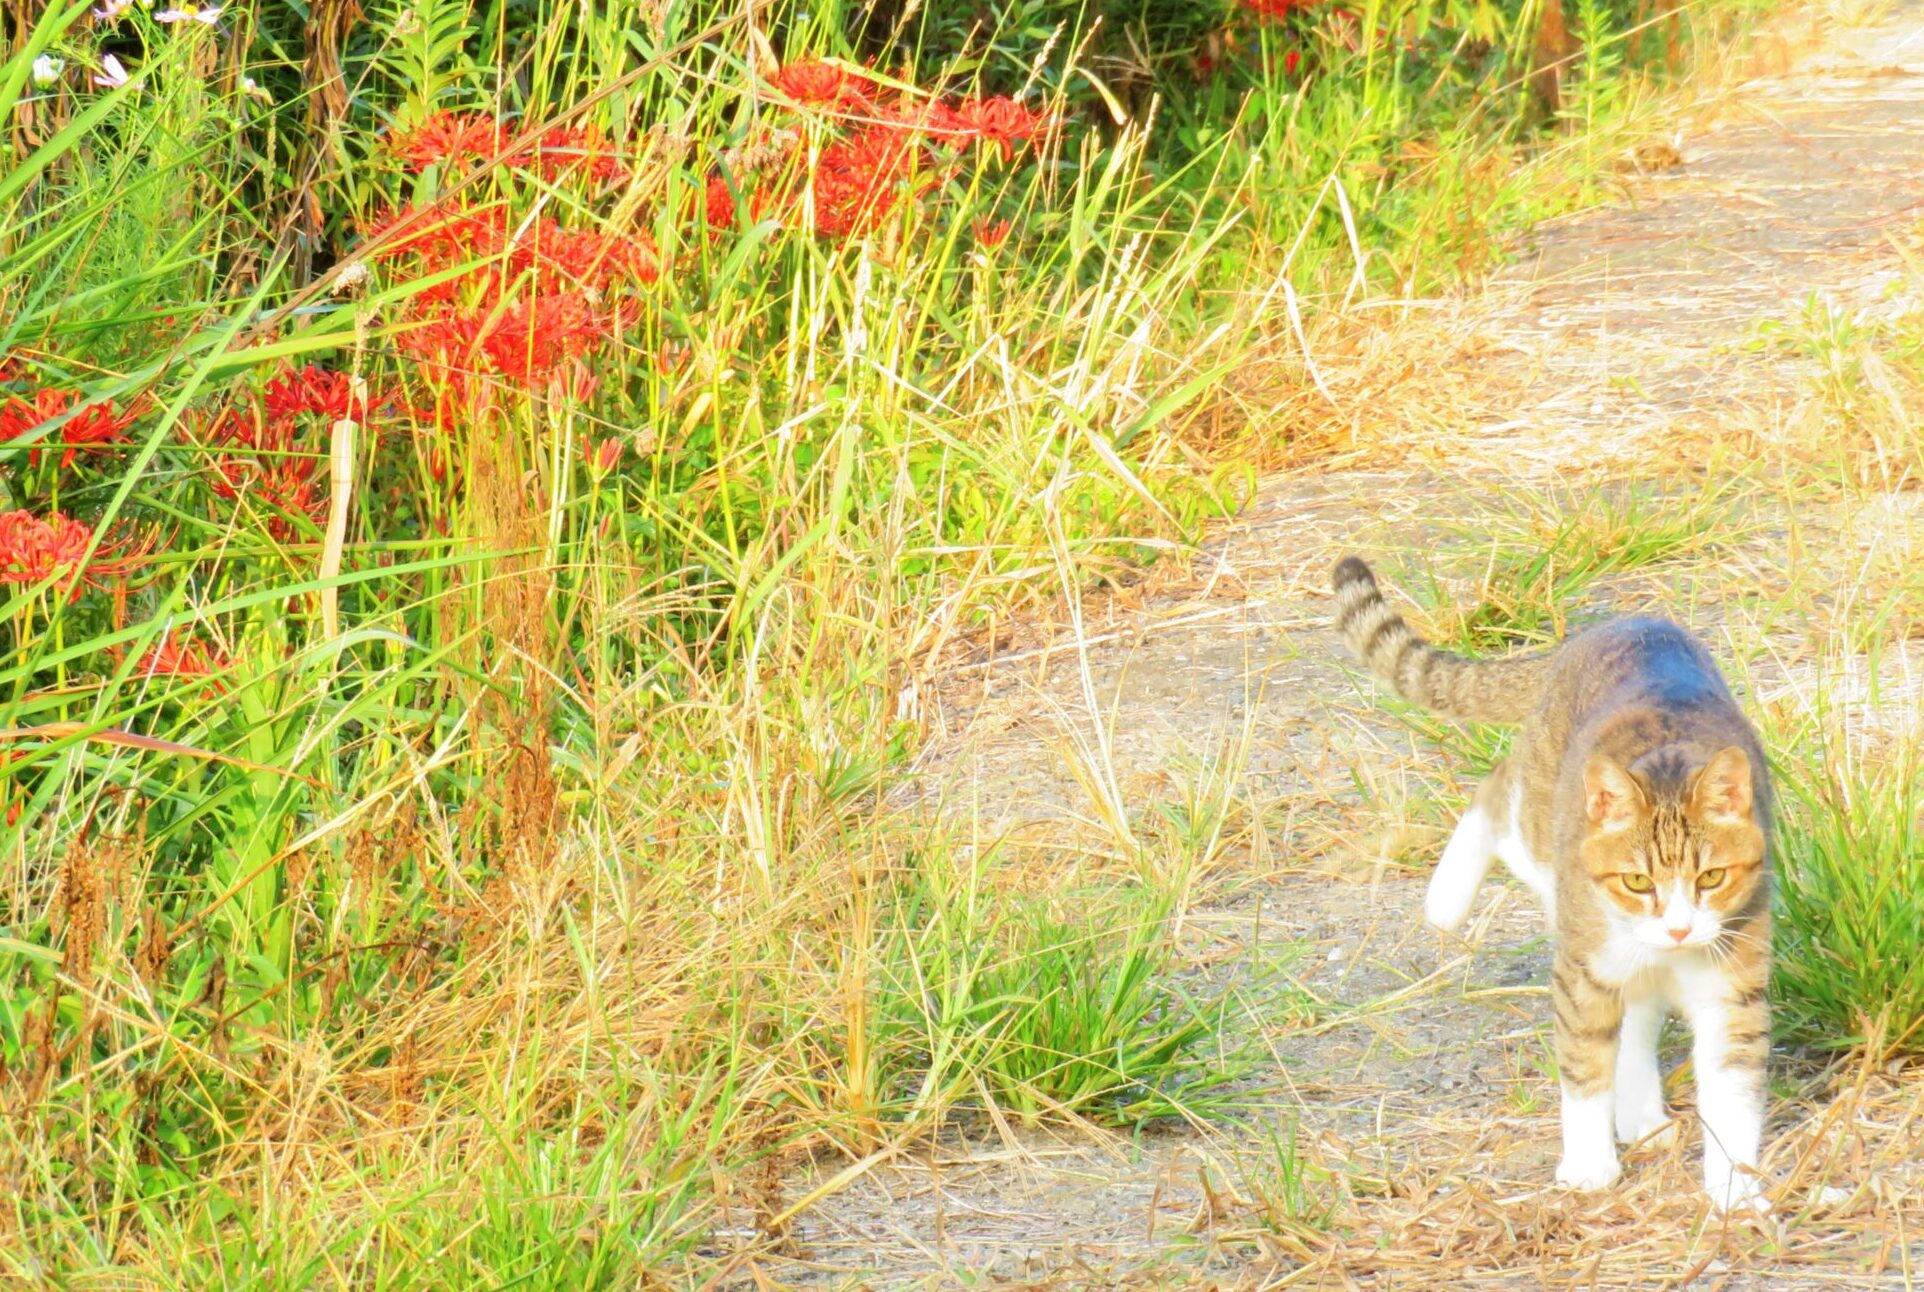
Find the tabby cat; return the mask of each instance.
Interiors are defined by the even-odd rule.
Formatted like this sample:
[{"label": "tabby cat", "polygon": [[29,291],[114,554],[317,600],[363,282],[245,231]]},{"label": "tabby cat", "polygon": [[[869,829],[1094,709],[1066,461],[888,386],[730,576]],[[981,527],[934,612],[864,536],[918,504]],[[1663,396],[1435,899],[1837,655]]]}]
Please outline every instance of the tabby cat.
[{"label": "tabby cat", "polygon": [[1665,621],[1635,617],[1604,623],[1540,653],[1478,661],[1441,651],[1420,638],[1385,600],[1365,562],[1348,556],[1333,571],[1337,627],[1376,676],[1408,700],[1453,718],[1521,724],[1509,756],[1485,779],[1447,844],[1427,891],[1426,918],[1450,931],[1465,921],[1493,858],[1499,858],[1542,899],[1550,917],[1554,949],[1552,984],[1564,1144],[1556,1180],[1583,1190],[1608,1187],[1620,1174],[1616,1142],[1639,1142],[1667,1124],[1656,1042],[1668,1006],[1681,1011],[1693,1030],[1698,1103],[1705,1130],[1703,1181],[1717,1209],[1769,1210],[1757,1173],[1769,1038],[1769,786],[1761,747],[1704,646],[1686,630]]}]

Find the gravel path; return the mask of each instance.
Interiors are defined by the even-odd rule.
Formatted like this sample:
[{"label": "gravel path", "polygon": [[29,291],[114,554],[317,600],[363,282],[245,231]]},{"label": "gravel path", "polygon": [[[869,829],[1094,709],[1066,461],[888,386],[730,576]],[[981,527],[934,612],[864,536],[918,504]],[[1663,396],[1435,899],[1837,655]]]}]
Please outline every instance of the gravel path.
[{"label": "gravel path", "polygon": [[[1140,845],[1151,805],[1201,786],[1229,787],[1235,825],[1228,845],[1198,859],[1205,896],[1183,925],[1199,973],[1281,976],[1292,1011],[1253,1011],[1250,1035],[1273,1059],[1251,1123],[1210,1133],[1183,1127],[1110,1142],[1089,1133],[974,1127],[869,1169],[794,1220],[788,1258],[753,1272],[773,1284],[847,1287],[1114,1286],[1875,1288],[1924,1278],[1924,1078],[1918,1073],[1829,1073],[1784,1056],[1769,1166],[1788,1182],[1783,1232],[1722,1231],[1700,1216],[1693,1184],[1698,1139],[1634,1153],[1620,1197],[1578,1201],[1545,1189],[1557,1151],[1540,917],[1520,888],[1493,882],[1464,942],[1425,932],[1418,916],[1427,869],[1473,776],[1460,753],[1395,719],[1358,679],[1326,627],[1325,573],[1341,550],[1362,549],[1408,589],[1430,586],[1443,604],[1471,595],[1499,534],[1519,543],[1569,511],[1639,491],[1717,510],[1725,541],[1591,585],[1579,613],[1652,608],[1698,626],[1725,655],[1756,706],[1788,701],[1826,657],[1822,635],[1837,632],[1834,587],[1894,532],[1924,533],[1915,490],[1785,503],[1784,473],[1817,460],[1838,426],[1811,393],[1818,368],[1794,347],[1758,345],[1761,324],[1802,319],[1813,296],[1872,318],[1921,307],[1901,286],[1924,225],[1924,17],[1913,3],[1877,25],[1842,31],[1787,73],[1742,85],[1677,146],[1682,164],[1625,179],[1627,200],[1541,229],[1518,265],[1471,299],[1444,303],[1462,409],[1369,463],[1270,480],[1255,505],[1209,543],[1186,578],[1086,601],[1075,624],[1024,624],[994,655],[955,663],[928,693],[938,732],[921,766],[920,793],[990,835],[1099,854]],[[1316,1192],[1339,1205],[1332,1228],[1266,1223],[1277,1167],[1264,1127],[1291,1127]],[[1718,499],[1685,476],[1736,477],[1726,462],[1762,466]],[[822,1160],[787,1185],[796,1198],[849,1164]],[[1845,1175],[1806,1170],[1814,1145],[1841,1154]],[[1924,678],[1924,655],[1896,655],[1894,667]]]}]

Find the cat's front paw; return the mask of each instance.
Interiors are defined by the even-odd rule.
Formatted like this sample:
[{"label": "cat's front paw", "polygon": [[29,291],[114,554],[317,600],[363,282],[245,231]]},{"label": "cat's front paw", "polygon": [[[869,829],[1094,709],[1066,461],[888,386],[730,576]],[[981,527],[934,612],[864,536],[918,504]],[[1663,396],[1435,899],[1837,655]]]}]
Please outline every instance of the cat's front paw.
[{"label": "cat's front paw", "polygon": [[1760,1217],[1771,1213],[1771,1203],[1765,1192],[1764,1181],[1755,1175],[1733,1168],[1727,1173],[1706,1172],[1706,1189],[1713,1209],[1719,1216],[1746,1212]]},{"label": "cat's front paw", "polygon": [[1620,1176],[1620,1163],[1613,1152],[1607,1154],[1566,1152],[1559,1163],[1555,1177],[1557,1184],[1581,1191],[1595,1191],[1610,1187]]}]

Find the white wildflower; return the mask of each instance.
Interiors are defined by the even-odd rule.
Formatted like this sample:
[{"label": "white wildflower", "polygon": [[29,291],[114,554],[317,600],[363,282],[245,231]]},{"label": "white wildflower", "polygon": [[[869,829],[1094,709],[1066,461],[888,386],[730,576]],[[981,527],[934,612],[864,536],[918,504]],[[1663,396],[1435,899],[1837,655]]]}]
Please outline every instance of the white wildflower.
[{"label": "white wildflower", "polygon": [[210,27],[217,25],[222,9],[220,5],[193,5],[189,4],[162,10],[154,14],[155,21],[164,24],[170,24],[184,22],[197,22]]},{"label": "white wildflower", "polygon": [[101,88],[116,89],[126,85],[129,79],[128,72],[115,55],[109,53],[103,56],[101,71],[93,75],[92,80],[93,84]]}]

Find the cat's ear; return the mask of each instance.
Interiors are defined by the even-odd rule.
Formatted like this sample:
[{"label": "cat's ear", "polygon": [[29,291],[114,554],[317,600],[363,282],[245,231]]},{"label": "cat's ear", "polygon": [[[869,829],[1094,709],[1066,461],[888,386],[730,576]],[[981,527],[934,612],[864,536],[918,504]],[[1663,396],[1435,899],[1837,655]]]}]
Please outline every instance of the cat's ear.
[{"label": "cat's ear", "polygon": [[1709,822],[1724,824],[1747,822],[1752,819],[1753,799],[1752,769],[1749,754],[1740,746],[1728,746],[1714,754],[1697,775],[1690,792],[1689,806],[1691,815]]},{"label": "cat's ear", "polygon": [[1621,830],[1635,824],[1648,810],[1647,799],[1641,786],[1620,764],[1603,754],[1592,754],[1583,769],[1587,816],[1593,827],[1606,831]]}]

